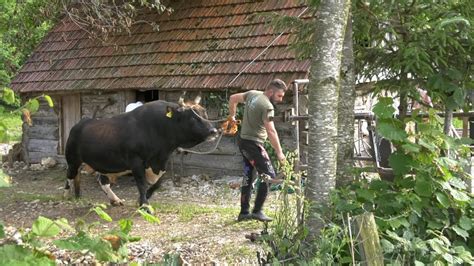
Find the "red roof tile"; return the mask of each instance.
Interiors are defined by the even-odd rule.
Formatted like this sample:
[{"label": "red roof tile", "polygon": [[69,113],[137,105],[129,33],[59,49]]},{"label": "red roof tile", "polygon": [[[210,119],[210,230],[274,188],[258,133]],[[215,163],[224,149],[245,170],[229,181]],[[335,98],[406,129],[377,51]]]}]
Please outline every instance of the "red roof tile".
[{"label": "red roof tile", "polygon": [[130,35],[126,33],[117,34],[111,37],[108,43],[100,43],[89,38],[87,34],[70,21],[64,20],[58,23],[45,38],[30,57],[11,84],[13,89],[20,92],[47,91],[147,89],[182,90],[219,90],[227,88],[260,89],[277,76],[288,82],[293,79],[306,77],[310,66],[309,61],[296,61],[294,52],[286,49],[291,33],[285,33],[274,42],[262,55],[249,65],[278,35],[261,14],[265,12],[274,12],[294,16],[301,14],[305,7],[299,0],[290,1],[210,0],[207,1],[188,1],[176,7],[171,15],[161,15],[148,11],[140,15],[142,18],[155,21],[160,25],[160,31],[154,32],[149,25],[141,24],[133,27]]}]

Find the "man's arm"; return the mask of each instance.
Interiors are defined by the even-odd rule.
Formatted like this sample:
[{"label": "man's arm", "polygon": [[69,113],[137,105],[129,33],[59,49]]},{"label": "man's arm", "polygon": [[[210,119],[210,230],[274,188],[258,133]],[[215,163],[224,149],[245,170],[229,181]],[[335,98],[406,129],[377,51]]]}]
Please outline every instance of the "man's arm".
[{"label": "man's arm", "polygon": [[229,117],[233,117],[235,119],[237,104],[245,102],[245,92],[241,93],[232,94],[229,99]]},{"label": "man's arm", "polygon": [[274,121],[264,121],[264,126],[267,132],[270,143],[274,149],[276,153],[278,160],[283,163],[286,159],[281,147],[279,137],[274,125]]}]

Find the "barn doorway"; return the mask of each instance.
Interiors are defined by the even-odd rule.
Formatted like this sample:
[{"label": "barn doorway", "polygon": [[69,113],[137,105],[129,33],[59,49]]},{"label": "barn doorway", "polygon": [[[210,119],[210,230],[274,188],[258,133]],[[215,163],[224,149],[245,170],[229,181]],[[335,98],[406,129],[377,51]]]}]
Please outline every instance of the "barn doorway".
[{"label": "barn doorway", "polygon": [[154,101],[159,100],[159,91],[157,90],[148,90],[146,91],[137,91],[136,93],[136,97],[137,101],[140,101],[144,103]]},{"label": "barn doorway", "polygon": [[59,153],[64,154],[67,141],[71,129],[76,123],[80,121],[81,117],[81,98],[79,93],[75,95],[66,95],[62,96],[61,101],[61,114],[60,146]]}]

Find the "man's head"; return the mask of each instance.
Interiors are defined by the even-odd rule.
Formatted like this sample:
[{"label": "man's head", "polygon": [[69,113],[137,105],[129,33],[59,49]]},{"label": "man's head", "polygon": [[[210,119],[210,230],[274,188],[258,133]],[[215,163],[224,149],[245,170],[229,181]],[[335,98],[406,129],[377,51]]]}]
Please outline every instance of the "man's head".
[{"label": "man's head", "polygon": [[269,98],[273,105],[277,103],[282,102],[284,96],[287,89],[285,82],[279,79],[273,79],[268,86],[265,91],[265,95]]}]

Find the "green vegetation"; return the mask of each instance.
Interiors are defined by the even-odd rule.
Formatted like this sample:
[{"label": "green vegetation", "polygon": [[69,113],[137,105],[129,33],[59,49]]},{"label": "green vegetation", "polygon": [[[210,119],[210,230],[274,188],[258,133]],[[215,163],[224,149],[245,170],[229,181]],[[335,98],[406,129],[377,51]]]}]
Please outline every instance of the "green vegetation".
[{"label": "green vegetation", "polygon": [[[86,251],[94,254],[97,261],[106,262],[124,263],[128,262],[128,250],[126,246],[127,243],[140,240],[140,238],[135,236],[130,235],[133,224],[132,218],[136,215],[140,215],[147,221],[151,223],[158,223],[159,221],[156,217],[145,212],[139,209],[129,218],[117,221],[115,227],[109,231],[98,235],[93,232],[96,227],[101,224],[97,222],[91,223],[86,223],[84,219],[91,214],[94,213],[100,217],[103,221],[112,222],[112,218],[105,212],[106,205],[97,205],[91,209],[83,218],[77,220],[73,228],[65,218],[54,220],[40,216],[33,224],[31,228],[27,233],[24,229],[21,238],[25,244],[7,244],[0,247],[0,264],[5,265],[55,265],[54,257],[45,247],[45,239],[56,239],[51,242],[58,248],[67,250]],[[0,224],[0,237],[4,239],[5,235],[3,225]],[[65,237],[58,237],[62,233],[67,233],[73,236]]]},{"label": "green vegetation", "polygon": [[3,141],[10,142],[17,142],[21,141],[22,133],[22,121],[20,115],[17,113],[6,112],[2,113],[0,111],[0,120],[4,127],[9,129],[8,130],[5,137]]},{"label": "green vegetation", "polygon": [[158,213],[172,213],[177,214],[181,222],[186,222],[190,221],[199,216],[209,214],[216,214],[222,217],[234,217],[237,212],[238,214],[238,209],[231,207],[213,206],[205,205],[194,203],[156,203],[152,205]]}]

